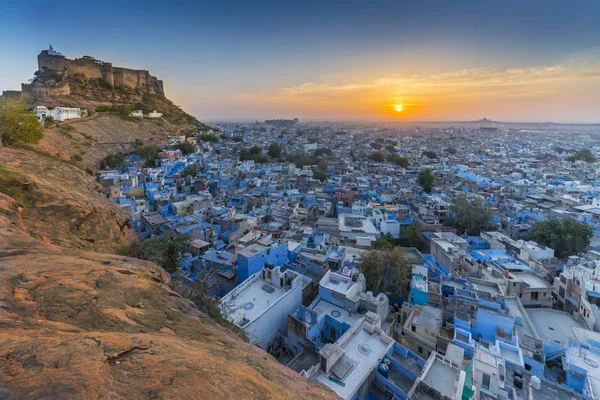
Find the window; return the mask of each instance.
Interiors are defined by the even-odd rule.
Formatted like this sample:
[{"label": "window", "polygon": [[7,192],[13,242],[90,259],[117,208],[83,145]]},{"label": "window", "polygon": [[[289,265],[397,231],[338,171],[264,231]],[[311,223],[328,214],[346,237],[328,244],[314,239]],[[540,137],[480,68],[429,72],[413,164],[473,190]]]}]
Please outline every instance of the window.
[{"label": "window", "polygon": [[418,353],[421,354],[422,354],[423,350],[424,349],[420,346],[418,346]]},{"label": "window", "polygon": [[484,373],[482,375],[482,388],[489,390],[490,386],[490,376]]},{"label": "window", "polygon": [[425,335],[429,335],[429,330],[426,328],[424,329]]},{"label": "window", "polygon": [[538,297],[539,293],[537,292],[532,292],[531,295],[531,300],[538,300]]},{"label": "window", "polygon": [[566,297],[565,296],[565,289],[562,287],[560,287],[559,290],[559,296],[562,298]]},{"label": "window", "polygon": [[416,331],[416,329],[415,325],[412,325],[411,327],[411,331],[414,332]]}]

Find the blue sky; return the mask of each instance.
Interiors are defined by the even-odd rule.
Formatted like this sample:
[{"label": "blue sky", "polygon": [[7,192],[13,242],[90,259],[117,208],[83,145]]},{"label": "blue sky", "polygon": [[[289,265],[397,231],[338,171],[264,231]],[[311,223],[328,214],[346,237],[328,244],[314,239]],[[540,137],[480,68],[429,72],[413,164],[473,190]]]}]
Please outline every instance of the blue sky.
[{"label": "blue sky", "polygon": [[[50,43],[70,58],[88,54],[116,65],[147,69],[164,81],[168,96],[189,111],[203,119],[284,117],[321,118],[382,118],[388,115],[381,111],[391,102],[415,102],[415,117],[430,119],[476,118],[485,115],[497,119],[576,121],[597,121],[598,97],[588,88],[599,83],[594,67],[600,60],[600,0],[561,1],[551,0],[460,1],[456,0],[336,1],[278,1],[110,2],[61,1],[57,3],[4,0],[0,14],[0,89],[12,89],[31,77],[36,68],[36,55]],[[489,84],[489,71],[512,71],[516,69],[525,71],[518,88],[524,94],[524,85],[541,98],[528,97],[526,110],[512,110],[506,102],[475,109],[470,104],[486,104],[453,96],[442,105],[443,90],[437,90],[428,84],[428,91],[423,92],[423,82],[435,82],[441,76],[454,76],[465,71],[482,71],[479,78],[457,87],[457,91],[476,92],[483,78]],[[531,79],[537,72],[567,65],[559,80],[552,74],[552,91],[542,90],[543,80],[532,86]],[[547,93],[554,93],[569,104],[547,103]],[[361,88],[338,96],[340,89],[359,83]],[[574,64],[579,81],[575,83],[568,81]],[[393,86],[372,88],[383,80]],[[356,96],[373,100],[357,104]],[[503,86],[494,90],[515,90],[514,86]]]}]

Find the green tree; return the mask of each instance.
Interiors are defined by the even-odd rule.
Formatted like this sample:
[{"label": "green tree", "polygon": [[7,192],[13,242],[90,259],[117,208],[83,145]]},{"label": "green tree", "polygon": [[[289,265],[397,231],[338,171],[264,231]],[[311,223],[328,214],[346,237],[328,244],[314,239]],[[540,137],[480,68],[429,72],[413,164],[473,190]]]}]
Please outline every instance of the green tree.
[{"label": "green tree", "polygon": [[403,168],[407,168],[409,163],[407,158],[395,154],[388,157],[388,161],[393,163]]},{"label": "green tree", "polygon": [[452,155],[456,154],[457,150],[454,148],[452,147],[450,147],[446,149],[445,152],[449,154],[453,154]]},{"label": "green tree", "polygon": [[278,158],[281,154],[281,149],[278,143],[274,142],[270,144],[268,150],[268,155],[273,158]]},{"label": "green tree", "polygon": [[198,173],[198,169],[197,167],[193,165],[188,165],[190,166],[186,166],[182,171],[180,175],[184,177],[190,176],[195,177]]},{"label": "green tree", "polygon": [[184,253],[188,249],[191,240],[189,236],[180,234],[172,238],[168,236],[163,236],[159,238],[155,238],[147,239],[141,242],[137,241],[126,247],[119,249],[118,253],[122,255],[133,257],[154,262],[165,269],[168,273],[174,273],[179,270],[179,266]]},{"label": "green tree", "polygon": [[423,239],[421,231],[414,225],[410,225],[405,229],[402,232],[399,239],[398,238],[398,243],[403,247],[415,247],[421,251],[425,251],[426,249],[425,243]]},{"label": "green tree", "polygon": [[26,104],[20,101],[10,99],[0,98],[0,141],[5,145],[10,146],[20,142],[29,143],[38,143],[43,137],[43,131],[36,114],[26,109]]},{"label": "green tree", "polygon": [[250,153],[253,155],[260,155],[262,153],[262,149],[258,146],[255,145],[250,149]]},{"label": "green tree", "polygon": [[375,161],[376,162],[383,162],[385,159],[384,154],[381,152],[378,151],[373,153],[370,156],[371,160]]},{"label": "green tree", "polygon": [[453,214],[449,221],[452,226],[456,228],[459,234],[467,233],[469,235],[474,236],[478,235],[483,231],[488,231],[493,229],[494,227],[491,221],[491,215],[483,206],[481,202],[469,202],[465,196],[459,196],[450,207]]},{"label": "green tree", "polygon": [[570,219],[566,219],[560,220],[553,218],[535,224],[527,236],[527,240],[532,240],[540,244],[551,248],[555,250],[555,256],[559,258],[563,258],[583,252],[588,246],[593,235],[593,231],[591,227],[584,223]]},{"label": "green tree", "polygon": [[399,248],[388,248],[384,250],[373,250],[363,253],[360,258],[359,265],[360,271],[364,274],[367,281],[367,287],[372,291],[376,293],[385,293],[390,297],[390,301],[394,302],[397,297],[407,298],[410,288],[410,283],[412,272],[412,267],[406,260],[404,252]]},{"label": "green tree", "polygon": [[436,152],[429,150],[428,151],[424,151],[422,154],[427,157],[431,159],[437,159],[438,157],[436,153]]},{"label": "green tree", "polygon": [[101,168],[106,168],[104,167],[112,168],[116,168],[120,167],[124,165],[124,156],[121,154],[110,154],[105,157],[105,158],[101,163]]},{"label": "green tree", "polygon": [[183,155],[187,155],[191,154],[195,152],[195,146],[188,142],[183,142],[176,145],[175,144],[175,149],[176,149],[180,150]]},{"label": "green tree", "polygon": [[435,181],[435,177],[432,172],[432,170],[428,168],[426,168],[419,171],[418,175],[417,182],[423,189],[426,193],[430,193],[433,188]]},{"label": "green tree", "polygon": [[315,157],[319,157],[324,155],[328,156],[332,156],[333,154],[332,150],[329,148],[319,148],[315,150],[314,155]]},{"label": "green tree", "polygon": [[572,162],[580,160],[591,163],[596,162],[596,159],[589,149],[583,149],[578,151],[577,151],[572,155],[566,158],[566,160]]}]

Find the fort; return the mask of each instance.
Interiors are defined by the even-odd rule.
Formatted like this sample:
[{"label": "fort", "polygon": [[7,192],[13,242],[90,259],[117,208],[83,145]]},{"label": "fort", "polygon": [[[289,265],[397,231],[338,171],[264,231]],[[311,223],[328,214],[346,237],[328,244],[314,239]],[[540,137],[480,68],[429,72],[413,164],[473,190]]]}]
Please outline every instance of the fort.
[{"label": "fort", "polygon": [[[51,44],[49,49],[41,51],[37,58],[38,62],[38,69],[32,82],[21,84],[21,93],[33,95],[65,96],[71,93],[69,82],[70,78],[76,78],[99,81],[103,86],[109,89],[127,88],[135,90],[140,94],[147,93],[164,95],[163,81],[153,76],[146,70],[138,70],[114,66],[109,62],[102,61],[89,56],[73,59],[66,58],[63,54],[54,50]],[[12,97],[17,97],[19,91],[6,91],[5,94]]]}]

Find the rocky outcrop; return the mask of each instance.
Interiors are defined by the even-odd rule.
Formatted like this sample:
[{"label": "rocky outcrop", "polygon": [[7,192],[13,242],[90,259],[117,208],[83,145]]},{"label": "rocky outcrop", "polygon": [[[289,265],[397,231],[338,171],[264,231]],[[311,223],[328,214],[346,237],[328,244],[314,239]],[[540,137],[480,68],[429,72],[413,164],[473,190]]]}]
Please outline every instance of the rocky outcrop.
[{"label": "rocky outcrop", "polygon": [[0,361],[0,399],[332,399],[337,397],[322,385],[307,381],[260,349],[245,342],[201,313],[191,302],[181,297],[170,288],[170,276],[154,263],[89,250],[109,252],[121,243],[131,240],[133,235],[129,227],[121,229],[119,225],[126,216],[119,207],[102,196],[94,179],[78,168],[61,161],[25,150],[0,147]]}]

